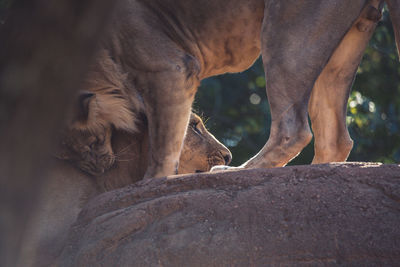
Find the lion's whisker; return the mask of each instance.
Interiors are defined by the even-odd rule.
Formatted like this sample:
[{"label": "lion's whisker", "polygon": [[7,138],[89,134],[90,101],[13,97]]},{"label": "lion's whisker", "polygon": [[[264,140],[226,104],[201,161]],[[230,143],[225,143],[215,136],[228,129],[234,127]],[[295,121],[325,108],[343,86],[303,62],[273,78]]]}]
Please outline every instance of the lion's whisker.
[{"label": "lion's whisker", "polygon": [[128,145],[116,153],[114,154],[118,156],[121,154],[125,152],[131,147],[133,146],[133,143],[132,143]]},{"label": "lion's whisker", "polygon": [[128,162],[134,160],[133,158],[131,159],[116,159],[117,162]]}]

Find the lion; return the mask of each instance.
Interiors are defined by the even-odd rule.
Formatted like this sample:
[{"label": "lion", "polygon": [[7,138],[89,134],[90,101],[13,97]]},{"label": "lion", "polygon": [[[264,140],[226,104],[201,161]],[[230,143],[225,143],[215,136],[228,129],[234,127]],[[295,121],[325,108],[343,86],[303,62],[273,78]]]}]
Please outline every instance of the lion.
[{"label": "lion", "polygon": [[[271,129],[269,139],[259,153],[240,166],[240,168],[267,168],[284,166],[308,144],[313,137],[308,121],[310,115],[316,142],[314,163],[341,161],[347,159],[347,150],[352,144],[343,121],[341,109],[355,73],[349,68],[344,73],[326,72],[328,63],[355,22],[368,7],[379,13],[383,1],[351,0],[290,0],[286,1],[268,0],[217,0],[213,1],[177,0],[124,0],[119,2],[108,31],[100,44],[101,51],[107,51],[110,58],[127,76],[130,94],[140,96],[148,122],[150,151],[149,162],[145,178],[161,177],[178,173],[180,156],[194,98],[198,86],[204,78],[229,72],[240,72],[250,67],[261,53],[266,77],[266,88],[271,110]],[[341,85],[338,102],[329,99],[334,93],[323,93],[331,87],[324,83],[337,77],[347,85]],[[398,43],[400,17],[398,8],[400,0],[387,0],[393,19]],[[311,96],[314,86],[326,89],[316,89],[314,94],[320,101],[338,106],[329,110],[329,116],[333,121],[321,120],[325,107],[316,109],[316,98]],[[346,151],[340,152],[331,141],[338,142]],[[323,81],[316,85],[317,79],[323,76]],[[375,17],[364,17],[375,23]]]},{"label": "lion", "polygon": [[[121,156],[135,169],[131,172],[132,180],[136,181],[144,175],[143,168],[147,166],[148,156],[148,127],[143,104],[139,95],[130,93],[134,90],[129,87],[129,83],[126,81],[127,77],[112,59],[108,56],[107,51],[103,51],[98,54],[98,59],[92,67],[92,71],[88,74],[82,87],[83,91],[79,95],[71,113],[73,114],[68,120],[66,129],[62,132],[61,143],[57,154],[58,158],[69,161],[88,174],[99,176],[111,168],[116,161],[121,161]],[[232,158],[231,152],[212,135],[205,127],[201,119],[198,115],[191,113],[181,157],[181,164],[178,169],[179,174],[209,171],[213,166],[229,164]],[[118,130],[133,134],[130,146],[136,147],[128,155],[114,154],[112,142],[112,134],[114,130]]]}]

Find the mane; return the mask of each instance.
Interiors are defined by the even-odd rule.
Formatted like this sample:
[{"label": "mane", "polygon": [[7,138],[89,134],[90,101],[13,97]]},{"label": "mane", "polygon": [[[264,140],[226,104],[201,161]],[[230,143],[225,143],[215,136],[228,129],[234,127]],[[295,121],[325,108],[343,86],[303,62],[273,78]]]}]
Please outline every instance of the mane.
[{"label": "mane", "polygon": [[137,124],[139,119],[139,114],[144,111],[144,107],[140,97],[135,89],[132,85],[128,83],[128,75],[122,71],[121,67],[110,57],[107,51],[103,50],[98,53],[99,58],[91,67],[83,86],[85,90],[95,94],[95,100],[90,102],[88,118],[87,122],[82,126],[90,131],[96,132],[97,129],[107,127],[111,125],[118,129],[130,132],[137,132],[138,128]]}]

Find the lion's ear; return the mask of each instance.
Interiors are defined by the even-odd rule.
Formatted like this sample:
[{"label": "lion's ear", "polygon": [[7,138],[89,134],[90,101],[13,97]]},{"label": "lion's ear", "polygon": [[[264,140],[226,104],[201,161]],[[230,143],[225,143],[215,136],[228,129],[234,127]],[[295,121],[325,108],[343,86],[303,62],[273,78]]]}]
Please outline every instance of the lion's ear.
[{"label": "lion's ear", "polygon": [[89,111],[91,101],[95,99],[96,95],[93,93],[85,91],[81,91],[79,95],[78,100],[77,119],[80,121],[88,121]]}]

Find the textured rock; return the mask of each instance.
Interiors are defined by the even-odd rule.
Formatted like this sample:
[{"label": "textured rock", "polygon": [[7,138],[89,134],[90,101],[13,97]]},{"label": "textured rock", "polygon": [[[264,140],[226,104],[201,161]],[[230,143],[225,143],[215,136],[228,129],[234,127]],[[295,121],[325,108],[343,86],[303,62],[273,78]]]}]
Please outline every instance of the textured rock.
[{"label": "textured rock", "polygon": [[383,165],[359,163],[289,167],[272,169],[259,169],[184,176],[147,180],[125,188],[103,194],[91,201],[84,210],[70,233],[70,239],[59,261],[59,266],[260,266],[271,265],[300,266],[304,265],[393,266],[400,264],[400,167],[396,165]]}]

